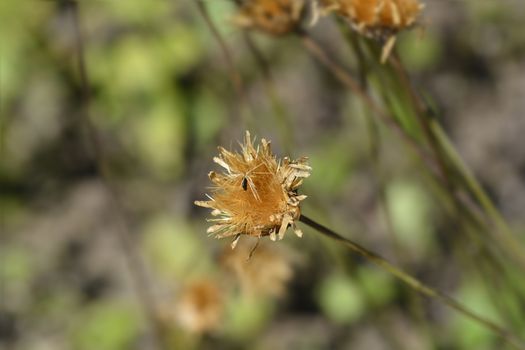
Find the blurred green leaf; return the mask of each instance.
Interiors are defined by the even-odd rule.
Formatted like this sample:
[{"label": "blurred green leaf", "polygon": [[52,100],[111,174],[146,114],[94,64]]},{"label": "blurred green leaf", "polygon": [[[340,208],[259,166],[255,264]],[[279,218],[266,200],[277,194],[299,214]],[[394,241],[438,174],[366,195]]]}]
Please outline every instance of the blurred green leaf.
[{"label": "blurred green leaf", "polygon": [[417,184],[403,180],[389,184],[387,190],[387,205],[390,213],[393,226],[400,243],[414,252],[424,253],[431,245],[433,241],[432,236],[432,226],[430,221],[431,215],[431,209],[430,202],[426,194]]},{"label": "blurred green leaf", "polygon": [[333,138],[314,153],[310,155],[310,164],[315,170],[312,175],[310,185],[315,186],[317,191],[327,196],[335,194],[341,191],[343,184],[349,181],[353,159],[351,153],[346,153],[342,157],[341,151],[348,147],[346,138],[343,140],[337,140]]},{"label": "blurred green leaf", "polygon": [[341,274],[334,274],[322,281],[318,294],[319,303],[324,313],[332,320],[339,323],[348,323],[356,320],[365,312],[366,308],[365,301],[358,286],[346,276]]},{"label": "blurred green leaf", "polygon": [[262,330],[269,320],[273,312],[273,306],[267,298],[254,298],[242,297],[238,295],[232,295],[227,305],[227,317],[225,325],[225,332],[234,339],[246,340],[254,336]]},{"label": "blurred green leaf", "polygon": [[379,306],[384,305],[391,301],[395,294],[394,281],[391,275],[382,270],[372,267],[363,266],[358,269],[357,273],[359,286],[362,288],[364,297],[366,295],[366,300],[373,306]]},{"label": "blurred green leaf", "polygon": [[151,109],[148,114],[136,119],[133,124],[132,128],[134,136],[130,142],[130,147],[134,147],[132,141],[136,141],[135,151],[141,155],[143,161],[155,174],[164,179],[171,179],[182,172],[181,165],[183,161],[183,157],[186,134],[186,128],[184,119],[176,113],[176,106],[173,106],[168,99],[158,101]]},{"label": "blurred green leaf", "polygon": [[427,70],[435,66],[442,59],[441,45],[437,36],[433,31],[429,30],[422,35],[420,31],[415,30],[403,34],[398,42],[396,46],[404,64],[411,71],[418,71]]},{"label": "blurred green leaf", "polygon": [[210,145],[214,140],[221,127],[225,124],[226,120],[225,110],[221,100],[204,88],[203,90],[197,94],[197,99],[195,106],[194,118],[192,118],[199,140],[199,146],[202,147]]},{"label": "blurred green leaf", "polygon": [[[490,330],[476,322],[465,317],[460,314],[454,313],[453,317],[453,329],[463,349],[492,349],[494,344],[495,336]],[[502,324],[501,320],[489,297],[485,292],[483,286],[478,282],[472,279],[464,281],[456,298],[461,301],[466,307],[487,318],[497,323]]]},{"label": "blurred green leaf", "polygon": [[30,279],[35,271],[35,267],[31,252],[18,246],[9,246],[9,250],[0,250],[1,257],[0,258],[0,265],[1,278],[5,280],[7,284],[16,283],[26,284]]},{"label": "blurred green leaf", "polygon": [[93,349],[102,350],[122,350],[129,349],[134,339],[138,336],[139,326],[139,321],[137,313],[133,310],[126,306],[114,301],[106,301],[106,302],[95,304],[85,309],[83,313],[79,314],[71,330],[71,348],[78,350],[89,350]]},{"label": "blurred green leaf", "polygon": [[146,254],[152,263],[154,264],[155,270],[169,279],[176,278],[186,278],[192,275],[200,272],[209,270],[211,263],[207,254],[198,236],[199,234],[182,219],[176,219],[165,216],[159,216],[151,219],[146,225],[143,232],[143,246]]},{"label": "blurred green leaf", "polygon": [[204,44],[197,34],[197,28],[179,23],[169,27],[160,38],[158,44],[158,57],[162,65],[173,70],[172,74],[181,75],[186,73],[191,67],[196,65],[198,61],[204,54]]}]

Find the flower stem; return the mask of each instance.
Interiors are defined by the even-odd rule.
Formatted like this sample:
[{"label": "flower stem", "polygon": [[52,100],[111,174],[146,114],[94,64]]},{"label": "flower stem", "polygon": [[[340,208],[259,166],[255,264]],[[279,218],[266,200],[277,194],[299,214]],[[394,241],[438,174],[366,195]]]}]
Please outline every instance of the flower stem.
[{"label": "flower stem", "polygon": [[342,236],[330,229],[303,215],[302,214],[299,220],[322,234],[343,244],[356,253],[387,271],[418,292],[423,295],[440,301],[465,316],[489,329],[510,345],[517,349],[525,349],[525,343],[511,332],[503,327],[468,309],[459,302],[440,291],[432,288],[416,278],[410,275],[384,258],[353,241]]}]

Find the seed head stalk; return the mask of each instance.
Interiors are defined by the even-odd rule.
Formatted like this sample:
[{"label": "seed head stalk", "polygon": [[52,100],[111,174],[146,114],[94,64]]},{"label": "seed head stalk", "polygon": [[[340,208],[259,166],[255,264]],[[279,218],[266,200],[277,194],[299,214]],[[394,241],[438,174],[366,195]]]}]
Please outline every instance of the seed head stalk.
[{"label": "seed head stalk", "polygon": [[421,294],[430,298],[437,299],[458,312],[484,326],[494,332],[503,340],[516,349],[525,349],[525,343],[510,331],[463,306],[461,303],[441,292],[432,288],[416,278],[410,275],[384,258],[353,241],[340,235],[334,231],[320,224],[304,215],[300,215],[299,221],[309,226],[324,235],[346,246],[356,253],[390,273],[403,282]]}]

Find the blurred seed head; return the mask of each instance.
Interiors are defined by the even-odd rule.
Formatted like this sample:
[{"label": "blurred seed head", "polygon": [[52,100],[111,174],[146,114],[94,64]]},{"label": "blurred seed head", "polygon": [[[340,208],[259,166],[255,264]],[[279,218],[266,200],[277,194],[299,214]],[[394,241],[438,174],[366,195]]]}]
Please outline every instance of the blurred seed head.
[{"label": "blurred seed head", "polygon": [[234,23],[242,27],[257,29],[273,35],[283,35],[293,31],[298,28],[304,17],[305,9],[305,0],[244,0],[237,15],[233,19]]},{"label": "blurred seed head", "polygon": [[397,32],[410,27],[414,25],[424,6],[419,0],[320,0],[320,13],[325,15],[332,11],[349,20],[354,29],[365,36],[380,40],[384,43],[381,61],[385,62],[394,46]]},{"label": "blurred seed head", "polygon": [[175,316],[176,320],[182,328],[194,333],[200,333],[212,331],[218,328],[221,322],[224,306],[224,298],[220,289],[212,280],[203,279],[195,281],[188,285],[182,292],[177,303]]},{"label": "blurred seed head", "polygon": [[221,257],[221,264],[228,270],[234,273],[239,282],[243,294],[250,296],[271,296],[278,297],[283,295],[286,290],[286,285],[293,276],[293,271],[292,264],[296,260],[289,251],[280,246],[272,245],[262,242],[259,245],[256,252],[247,260],[251,250],[250,241],[239,242],[238,248],[234,250],[229,249],[225,249]]},{"label": "blurred seed head", "polygon": [[409,27],[413,25],[424,6],[419,0],[320,0],[323,9],[328,12],[334,11],[338,14],[350,20],[355,28],[360,32],[369,36],[376,37],[384,37],[394,34],[398,31]]},{"label": "blurred seed head", "polygon": [[212,159],[224,169],[223,173],[210,172],[209,177],[213,184],[208,201],[195,201],[196,205],[212,209],[211,215],[215,218],[207,219],[214,224],[206,231],[217,238],[236,237],[231,245],[233,249],[241,236],[246,235],[260,238],[264,236],[270,236],[271,240],[282,239],[288,227],[292,226],[297,236],[302,237],[302,231],[295,225],[300,216],[300,203],[307,196],[298,194],[298,189],[304,179],[310,175],[311,168],[307,164],[307,158],[303,158],[293,161],[286,157],[278,161],[271,151],[270,142],[264,139],[255,147],[247,130],[244,142],[241,146],[241,153],[230,152],[219,146],[219,156]]}]

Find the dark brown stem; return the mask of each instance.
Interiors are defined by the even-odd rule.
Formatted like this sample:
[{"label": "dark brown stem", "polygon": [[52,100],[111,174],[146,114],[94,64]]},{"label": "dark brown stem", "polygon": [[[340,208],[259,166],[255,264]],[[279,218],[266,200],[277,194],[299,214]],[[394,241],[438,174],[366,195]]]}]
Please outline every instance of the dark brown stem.
[{"label": "dark brown stem", "polygon": [[98,177],[109,194],[110,205],[117,221],[118,226],[115,231],[122,251],[127,268],[131,276],[133,287],[142,310],[151,328],[154,340],[158,349],[168,349],[156,312],[157,308],[154,296],[150,288],[150,283],[147,272],[139,253],[134,244],[124,210],[118,198],[118,194],[110,178],[110,173],[106,162],[101,139],[91,120],[90,112],[91,92],[84,56],[83,39],[81,29],[78,6],[77,2],[68,2],[73,22],[77,56],[77,66],[81,91],[82,107],[79,113],[80,120],[78,120],[81,127],[86,144],[94,161]]},{"label": "dark brown stem", "polygon": [[421,294],[430,298],[436,299],[472,320],[473,320],[489,329],[510,345],[517,349],[525,349],[525,343],[520,339],[508,330],[468,309],[459,302],[445,294],[432,288],[416,278],[410,275],[398,267],[392,264],[384,258],[353,241],[342,236],[330,229],[303,215],[302,214],[299,220],[322,234],[344,245],[362,257],[368,260],[390,273],[403,282]]}]

